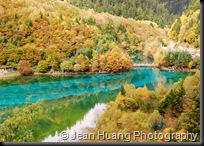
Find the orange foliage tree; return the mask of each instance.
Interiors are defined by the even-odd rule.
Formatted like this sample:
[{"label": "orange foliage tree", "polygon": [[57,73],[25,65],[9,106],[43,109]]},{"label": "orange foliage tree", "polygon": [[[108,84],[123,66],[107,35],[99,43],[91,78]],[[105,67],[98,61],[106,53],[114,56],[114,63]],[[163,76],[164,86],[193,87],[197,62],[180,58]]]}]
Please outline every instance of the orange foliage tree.
[{"label": "orange foliage tree", "polygon": [[28,61],[24,60],[23,60],[19,62],[18,65],[17,69],[19,73],[23,76],[31,75],[32,73],[32,68],[30,67],[30,63]]},{"label": "orange foliage tree", "polygon": [[106,54],[101,55],[99,61],[100,69],[104,71],[111,72],[117,72],[130,69],[132,66],[132,61],[127,53],[123,50],[117,46],[113,43],[111,44],[110,44],[109,48],[111,49],[109,50],[105,53]]}]

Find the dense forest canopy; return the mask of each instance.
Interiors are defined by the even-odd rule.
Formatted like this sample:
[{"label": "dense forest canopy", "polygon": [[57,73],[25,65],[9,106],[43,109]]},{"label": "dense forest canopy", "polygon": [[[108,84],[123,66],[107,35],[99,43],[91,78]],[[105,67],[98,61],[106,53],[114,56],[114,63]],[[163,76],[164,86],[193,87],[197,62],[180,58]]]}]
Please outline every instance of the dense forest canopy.
[{"label": "dense forest canopy", "polygon": [[[109,103],[107,109],[100,119],[96,127],[93,131],[97,134],[99,132],[105,131],[108,133],[131,133],[131,137],[129,141],[133,142],[185,142],[200,141],[200,79],[200,72],[198,72],[193,76],[189,76],[184,80],[181,79],[177,82],[169,89],[165,88],[160,82],[155,91],[148,90],[147,86],[135,88],[133,84],[129,85],[122,86],[120,92],[119,92],[115,101]],[[133,130],[141,131],[145,133],[154,133],[155,131],[164,135],[167,133],[184,133],[187,131],[190,133],[197,133],[197,137],[193,139],[188,135],[187,137],[182,140],[177,138],[178,137],[173,136],[168,139],[163,138],[161,139],[158,138],[152,139],[139,138],[135,139],[133,135]],[[107,138],[100,140],[106,142],[115,142],[124,141],[127,139],[110,139]]]},{"label": "dense forest canopy", "polygon": [[[146,55],[152,56],[156,50],[158,46],[161,46],[161,40],[165,39],[166,30],[158,28],[156,23],[149,21],[136,21],[133,19],[126,19],[122,17],[114,16],[107,13],[105,14],[97,14],[96,12],[89,10],[81,10],[71,5],[65,1],[58,1],[38,0],[34,1],[28,0],[23,0],[19,1],[0,1],[0,61],[0,65],[7,65],[19,69],[22,75],[31,73],[30,66],[35,71],[43,73],[51,71],[69,71],[73,72],[96,71],[116,72],[131,69],[132,63],[129,53],[144,50]],[[25,59],[28,62],[20,62]],[[22,69],[23,66],[27,69]],[[155,43],[150,44],[152,41]]]},{"label": "dense forest canopy", "polygon": [[107,12],[113,15],[122,16],[126,18],[132,18],[136,20],[150,20],[157,23],[160,27],[170,26],[178,15],[181,15],[183,11],[187,8],[189,1],[190,0],[180,0],[176,1],[172,0],[87,0],[70,0],[71,4],[75,5],[80,8],[90,9],[94,9],[97,12]]},{"label": "dense forest canopy", "polygon": [[196,48],[199,48],[200,46],[200,1],[198,0],[191,0],[187,10],[183,13],[181,17],[177,18],[175,22],[172,24],[171,28],[168,33],[170,38],[176,41],[180,42],[184,42],[190,45],[192,45]]},{"label": "dense forest canopy", "polygon": [[[29,74],[33,72],[30,67],[35,71],[43,73],[51,71],[63,71],[80,72],[89,71],[96,72],[101,71],[112,72],[116,72],[130,69],[132,65],[131,55],[139,52],[143,52],[139,59],[143,61],[148,57],[154,59],[155,52],[168,44],[167,29],[163,29],[158,27],[157,23],[161,26],[173,24],[169,32],[169,37],[175,41],[186,42],[199,48],[199,1],[192,0],[187,11],[173,23],[175,16],[168,11],[173,11],[176,15],[186,8],[189,1],[176,2],[174,8],[181,4],[181,10],[178,12],[170,7],[166,7],[174,2],[172,1],[146,1],[136,0],[138,1],[129,0],[117,2],[113,0],[106,0],[102,1],[96,0],[89,1],[79,0],[70,0],[71,4],[74,4],[80,7],[93,7],[96,12],[92,10],[82,10],[69,4],[67,1],[47,1],[49,0],[37,1],[23,0],[15,2],[1,1],[0,6],[0,64],[11,66],[19,70],[22,75]],[[100,11],[109,12],[122,17],[115,16],[108,13],[96,13]],[[19,62],[25,60],[28,62]],[[127,19],[125,17],[132,17]],[[112,56],[108,57],[110,53]]]},{"label": "dense forest canopy", "polygon": [[190,2],[190,0],[157,0],[161,3],[165,3],[165,7],[169,10],[170,13],[176,15],[180,15],[187,9]]}]

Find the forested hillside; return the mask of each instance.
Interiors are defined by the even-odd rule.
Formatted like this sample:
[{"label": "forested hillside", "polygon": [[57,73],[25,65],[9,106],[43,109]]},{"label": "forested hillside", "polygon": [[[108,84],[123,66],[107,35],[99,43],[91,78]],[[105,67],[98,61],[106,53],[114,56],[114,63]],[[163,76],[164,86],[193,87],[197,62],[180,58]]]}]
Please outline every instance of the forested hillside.
[{"label": "forested hillside", "polygon": [[[94,131],[96,133],[104,131],[109,134],[112,133],[130,133],[130,138],[126,139],[118,139],[108,138],[101,139],[101,141],[112,142],[126,141],[134,142],[132,141],[141,142],[179,142],[200,141],[200,78],[200,72],[198,72],[193,76],[189,76],[184,80],[180,79],[178,82],[173,85],[171,89],[166,89],[163,85],[159,83],[157,89],[153,91],[148,90],[146,86],[142,87],[136,88],[132,85],[122,86],[120,91],[115,101],[109,103],[108,107],[105,112],[101,117]],[[196,138],[192,139],[189,135],[181,140],[176,136],[171,136],[167,137],[159,138],[159,136],[152,138],[147,138],[140,136],[136,138],[134,136],[134,131],[142,131],[144,135],[150,133],[155,133],[155,131],[164,135],[167,133],[184,133],[186,132],[191,133],[198,134]]]},{"label": "forested hillside", "polygon": [[200,46],[200,1],[198,0],[191,0],[191,1],[187,10],[187,11],[184,12],[181,17],[178,18],[173,24],[171,28],[168,33],[170,38],[176,41],[180,42],[184,42],[190,45],[192,45],[196,48],[199,48]]},{"label": "forested hillside", "polygon": [[0,64],[3,65],[11,66],[18,69],[22,75],[30,74],[34,71],[43,73],[55,71],[65,71],[78,72],[89,71],[96,72],[101,71],[112,72],[116,72],[130,69],[132,65],[132,61],[129,56],[130,52],[145,51],[147,56],[153,56],[158,46],[161,46],[161,40],[165,39],[166,31],[159,28],[156,23],[149,21],[136,21],[132,19],[126,19],[121,17],[113,16],[109,14],[98,14],[90,10],[81,10],[73,6],[66,2],[58,1],[41,0],[31,1],[33,0],[9,1],[5,0],[0,2]]},{"label": "forested hillside", "polygon": [[[94,122],[98,122],[94,130],[95,123],[91,124],[91,128],[84,127],[97,135],[100,130],[109,133],[130,133],[131,139],[127,141],[156,142],[166,142],[168,139],[133,139],[133,130],[141,131],[146,133],[155,132],[163,134],[170,133],[197,133],[193,140],[190,136],[185,139],[179,139],[175,136],[169,136],[168,142],[179,142],[200,141],[200,19],[200,2],[196,0],[0,0],[0,75],[1,79],[0,86],[0,142],[38,142],[50,135],[57,134],[64,138],[59,132],[68,127],[78,125],[89,110],[97,103],[107,103],[107,109],[98,121],[99,116],[97,111],[92,113],[98,116],[96,120],[92,117]],[[112,141],[116,142],[125,141],[124,139],[111,140],[106,137],[100,141]],[[18,77],[10,75],[7,71],[18,73]],[[156,87],[150,90],[149,86]]]},{"label": "forested hillside", "polygon": [[189,2],[189,0],[170,1],[168,0],[116,0],[87,0],[70,0],[71,4],[75,5],[80,8],[90,9],[94,9],[97,12],[107,12],[113,15],[122,16],[126,18],[132,18],[136,20],[149,20],[155,22],[161,27],[165,27],[166,25],[171,26],[177,15],[180,15],[186,8]]}]

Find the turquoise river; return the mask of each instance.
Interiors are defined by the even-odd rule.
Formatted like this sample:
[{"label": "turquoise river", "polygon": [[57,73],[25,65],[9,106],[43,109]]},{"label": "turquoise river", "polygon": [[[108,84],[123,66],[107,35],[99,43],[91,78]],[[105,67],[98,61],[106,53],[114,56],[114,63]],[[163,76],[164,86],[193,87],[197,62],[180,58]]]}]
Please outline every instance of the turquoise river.
[{"label": "turquoise river", "polygon": [[133,70],[116,74],[91,74],[93,75],[85,74],[81,75],[51,76],[30,76],[20,77],[9,80],[0,80],[0,109],[5,108],[8,106],[13,106],[26,103],[32,102],[36,102],[40,100],[51,100],[60,98],[65,97],[96,93],[107,93],[110,91],[115,91],[116,94],[121,86],[127,84],[132,84],[137,87],[147,85],[148,89],[152,90],[156,87],[158,82],[160,82],[167,87],[171,87],[173,83],[178,81],[180,77],[184,79],[184,78],[189,75],[194,73],[180,72],[173,72],[161,71],[157,69],[148,69],[141,68]]},{"label": "turquoise river", "polygon": [[58,142],[60,138],[59,132],[65,130],[70,133],[77,130],[81,132],[85,130],[87,127],[94,128],[99,117],[102,114],[107,102],[114,101],[122,85],[131,84],[137,87],[141,87],[145,85],[151,90],[155,89],[159,81],[165,86],[169,88],[181,78],[185,79],[188,75],[192,75],[195,73],[181,72],[173,72],[163,71],[156,69],[150,69],[140,68],[129,71],[116,74],[93,74],[65,75],[53,76],[49,75],[39,76],[32,76],[18,77],[7,80],[0,80],[0,124],[4,122],[7,118],[12,116],[10,111],[16,107],[23,107],[35,102],[41,101],[44,110],[43,114],[30,124],[29,129],[33,129],[34,141],[40,142],[41,141]]}]

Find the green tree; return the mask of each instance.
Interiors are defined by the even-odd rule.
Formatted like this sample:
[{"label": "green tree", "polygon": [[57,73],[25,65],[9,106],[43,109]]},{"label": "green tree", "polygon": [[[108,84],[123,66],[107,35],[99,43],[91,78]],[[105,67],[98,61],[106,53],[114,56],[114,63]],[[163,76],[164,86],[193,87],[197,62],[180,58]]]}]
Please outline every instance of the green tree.
[{"label": "green tree", "polygon": [[[164,26],[172,24],[173,20],[176,16],[176,14],[169,13],[169,9],[161,2],[157,0],[148,1],[140,0],[134,1],[136,0],[124,0],[126,1],[118,0],[96,0],[88,1],[88,2],[84,0],[70,0],[70,3],[78,7],[88,9],[93,9],[97,12],[102,13],[100,12],[105,12],[109,13],[113,15],[122,16],[126,18],[132,18],[138,20],[150,20],[160,25],[158,26],[164,27]],[[188,5],[186,3],[182,4],[177,2],[177,7],[178,5],[179,4],[183,7],[182,8],[180,11],[184,10],[183,4],[184,6],[184,4]],[[94,24],[94,21],[91,19],[89,23],[90,25]],[[169,1],[170,4],[174,3],[173,1]]]},{"label": "green tree", "polygon": [[121,94],[121,95],[125,95],[126,93],[125,88],[124,90],[124,86],[121,86],[120,90]]},{"label": "green tree", "polygon": [[183,104],[185,92],[185,90],[183,86],[183,80],[181,79],[176,83],[174,84],[172,90],[171,88],[170,92],[163,98],[158,107],[158,112],[159,110],[160,114],[164,115],[166,112],[166,110],[169,106],[170,110],[171,113],[170,114],[174,117],[179,117],[180,115],[183,111]]},{"label": "green tree", "polygon": [[163,117],[159,114],[158,110],[154,110],[153,112],[149,117],[148,122],[150,123],[151,129],[155,131],[158,130],[165,128],[165,122]]},{"label": "green tree", "polygon": [[68,60],[66,60],[61,63],[60,66],[61,70],[64,71],[73,71],[74,69],[74,60],[72,59]]},{"label": "green tree", "polygon": [[7,65],[9,65],[15,68],[17,68],[17,65],[20,59],[20,56],[18,54],[14,53],[12,53],[8,59],[7,61]]},{"label": "green tree", "polygon": [[0,65],[5,65],[7,61],[7,59],[4,53],[2,52],[0,52]]},{"label": "green tree", "polygon": [[194,133],[198,133],[198,135],[196,141],[200,141],[200,136],[199,138],[200,132],[200,97],[200,71],[199,71],[193,76],[189,76],[185,79],[184,83],[186,91],[186,93],[184,103],[184,111],[179,118],[177,122],[177,129],[184,129],[190,132]]},{"label": "green tree", "polygon": [[44,60],[38,62],[37,70],[42,73],[44,73],[48,72],[49,66],[48,62]]},{"label": "green tree", "polygon": [[10,118],[7,118],[4,122],[0,124],[0,141],[3,142],[33,142],[34,140],[34,134],[30,128],[31,122],[32,122],[39,116],[42,111],[40,104],[41,103],[34,103],[22,109],[16,108],[13,110],[13,114],[14,116]]}]

